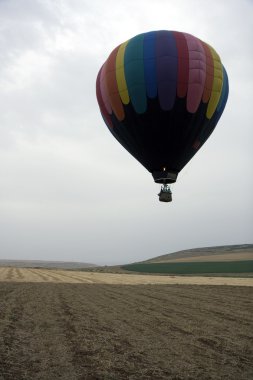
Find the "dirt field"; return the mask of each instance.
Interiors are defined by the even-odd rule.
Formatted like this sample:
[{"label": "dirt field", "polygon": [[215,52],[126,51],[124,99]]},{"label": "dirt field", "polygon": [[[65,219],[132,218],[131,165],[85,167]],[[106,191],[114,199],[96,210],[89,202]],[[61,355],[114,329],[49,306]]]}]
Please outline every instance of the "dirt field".
[{"label": "dirt field", "polygon": [[99,284],[111,284],[134,285],[161,284],[176,284],[199,285],[221,285],[244,286],[253,286],[253,278],[223,277],[182,276],[167,276],[153,275],[123,274],[101,273],[76,271],[54,270],[27,268],[0,267],[0,282],[42,282],[65,283]]},{"label": "dirt field", "polygon": [[[64,272],[29,270],[30,278],[33,282],[27,282],[25,269],[1,270],[0,297],[0,380],[110,380],[130,379],[128,380],[201,379],[253,380],[253,287],[223,286],[170,285],[166,284],[150,285],[127,285],[98,283],[104,274],[94,280],[81,276],[89,273],[68,272],[71,278]],[[137,275],[127,275],[133,279]]]}]

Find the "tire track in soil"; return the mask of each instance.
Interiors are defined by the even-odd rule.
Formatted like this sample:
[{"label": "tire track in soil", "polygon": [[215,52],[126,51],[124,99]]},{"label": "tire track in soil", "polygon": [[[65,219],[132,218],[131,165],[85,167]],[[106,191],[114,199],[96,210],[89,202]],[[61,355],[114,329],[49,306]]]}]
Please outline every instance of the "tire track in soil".
[{"label": "tire track in soil", "polygon": [[[58,281],[56,282],[65,283],[66,283],[65,278],[68,278],[68,276],[57,272],[57,271],[52,272],[54,273],[53,275],[51,274],[48,275],[50,276],[54,279]],[[48,270],[47,273],[49,272]]]},{"label": "tire track in soil", "polygon": [[[140,304],[155,305],[157,301],[162,302],[166,305],[170,305],[169,313],[173,312],[173,309],[177,309],[182,303],[182,309],[177,313],[187,317],[194,312],[197,316],[199,313],[199,303],[202,303],[201,307],[201,311],[207,314],[213,313],[219,315],[223,320],[226,316],[229,321],[235,320],[230,313],[224,314],[224,304],[227,294],[223,295],[223,291],[219,297],[216,295],[215,306],[210,307],[209,294],[205,294],[207,288],[190,288],[183,285],[180,289],[185,290],[189,296],[183,297],[185,302],[186,299],[188,303],[182,302],[179,292],[174,294],[173,290],[173,286],[167,285],[168,292],[164,293],[164,286],[157,285],[151,287],[151,292],[149,292],[149,287],[145,286],[143,291],[134,292],[131,296],[131,301],[135,297],[138,303],[139,299]],[[238,298],[237,307],[237,313],[236,318],[241,317],[248,320],[247,322],[251,321],[250,314],[251,308],[248,309],[249,313],[245,315],[245,308],[243,309],[242,316],[240,310],[240,301]],[[109,296],[112,300],[117,298],[120,292],[123,296],[127,294],[127,286],[123,286],[120,290],[116,290],[113,292],[114,296]],[[162,298],[159,294],[159,290],[163,291]],[[228,305],[230,307],[235,303],[231,301]],[[219,290],[223,288],[217,288],[216,294],[219,294]],[[156,295],[153,297],[154,289],[156,289]],[[125,297],[125,305],[127,305],[128,301]],[[219,305],[223,307],[220,311]],[[193,294],[189,295],[189,290]],[[194,304],[194,299],[198,302]],[[242,291],[240,291],[241,297],[242,295]],[[232,295],[234,298],[234,292]],[[197,301],[196,298],[196,293],[197,295]],[[248,303],[250,306],[250,301]]]},{"label": "tire track in soil", "polygon": [[[41,269],[29,269],[29,271],[33,273],[37,276],[43,280],[43,282],[47,282],[68,283],[76,283],[77,280],[78,282],[79,283],[92,283],[94,282],[84,279],[80,278],[76,276],[68,275],[60,273],[57,272],[57,271]],[[70,280],[68,279],[73,279],[74,281],[75,282],[65,281],[64,282],[65,279]]]},{"label": "tire track in soil", "polygon": [[60,280],[53,276],[46,273],[47,274],[44,274],[45,272],[39,269],[29,269],[29,273],[30,272],[34,274],[44,282],[53,282],[49,280],[52,279],[56,281],[56,282],[60,282]]},{"label": "tire track in soil", "polygon": [[32,268],[28,268],[30,267],[26,268],[22,268],[22,271],[24,275],[25,281],[24,279],[24,283],[40,282],[39,280],[38,282],[38,277],[36,273],[32,272]]},{"label": "tire track in soil", "polygon": [[[16,351],[14,351],[15,340],[12,344],[7,359],[11,356],[16,366],[13,377],[8,375],[4,380],[14,379],[23,380],[59,379],[64,380],[101,380],[110,379],[153,380],[184,379],[186,373],[189,379],[214,379],[251,380],[253,352],[249,338],[253,329],[253,321],[249,327],[241,325],[240,339],[232,321],[215,320],[213,325],[213,314],[204,309],[214,295],[219,306],[223,300],[232,296],[230,289],[219,292],[219,288],[214,289],[212,294],[203,287],[167,286],[133,286],[103,285],[31,283],[27,284],[14,284],[2,283],[3,295],[10,289],[17,292],[10,296],[9,303],[15,306],[13,300],[24,308],[15,327]],[[250,290],[243,288],[239,290],[234,287],[234,305],[229,311],[233,314],[240,303],[240,296],[250,299]],[[3,320],[4,334],[8,334],[7,321],[14,309],[8,306],[7,300],[1,303],[6,311],[6,316]],[[180,319],[180,313],[184,311],[185,303],[192,335],[185,334],[187,315]],[[191,303],[196,307],[197,301],[199,315],[204,311],[203,319],[198,319],[196,310],[191,316]],[[6,347],[0,343],[0,357]],[[226,334],[222,333],[228,323]],[[236,323],[240,325],[241,317]],[[182,299],[181,294],[188,296]],[[3,336],[0,332],[0,342]],[[207,292],[207,299],[203,298]]]},{"label": "tire track in soil", "polygon": [[16,268],[16,276],[15,276],[18,280],[22,280],[22,282],[25,278],[23,272],[23,270],[19,268]]},{"label": "tire track in soil", "polygon": [[3,322],[4,327],[1,333],[0,358],[0,379],[9,380],[17,379],[21,380],[24,379],[20,371],[20,366],[18,362],[16,357],[16,353],[17,347],[23,343],[19,339],[17,332],[18,328],[18,323],[21,319],[23,315],[24,309],[23,305],[20,301],[20,294],[13,289],[8,293],[8,300],[5,304],[4,314],[5,318]]},{"label": "tire track in soil", "polygon": [[84,273],[84,276],[80,275],[69,275],[68,273],[68,275],[61,273],[60,275],[65,277],[67,278],[71,278],[78,281],[78,283],[85,284],[94,284],[97,282],[93,280],[88,278],[83,277],[86,275]]},{"label": "tire track in soil", "polygon": [[[78,281],[78,283],[89,284],[93,284],[94,282],[92,280],[86,279],[81,276],[80,277],[78,276],[69,275],[61,273],[59,273],[55,271],[54,274],[56,274],[56,275],[64,278],[65,280],[65,278],[69,280],[70,279],[74,279],[72,280]],[[68,283],[68,282],[64,282],[64,280],[63,279],[59,280],[63,283]],[[69,282],[71,283],[75,283],[77,282]]]},{"label": "tire track in soil", "polygon": [[6,275],[8,268],[4,267],[1,267],[0,274],[0,281],[5,281],[6,279]]},{"label": "tire track in soil", "polygon": [[[102,334],[107,333],[106,341],[113,347],[115,347],[120,355],[125,355],[125,351],[126,349],[130,350],[130,356],[133,355],[134,360],[139,355],[141,359],[143,355],[142,352],[137,353],[131,353],[133,350],[132,345],[127,337],[127,336],[120,337],[122,333],[122,325],[123,327],[123,331],[130,331],[133,325],[131,317],[130,319],[121,318],[120,324],[108,329],[107,321],[102,320],[95,317],[98,313],[97,305],[93,306],[95,297],[92,291],[92,293],[88,303],[85,303],[85,308],[92,311],[91,313],[83,313],[89,320],[86,332],[89,336],[92,334],[91,339],[87,339],[86,346],[88,348],[76,349],[80,344],[78,338],[78,332],[76,326],[76,317],[64,296],[66,295],[60,297],[63,311],[61,310],[60,314],[65,322],[63,326],[63,330],[66,336],[66,340],[71,343],[72,351],[74,354],[72,360],[74,366],[87,372],[88,370],[89,378],[94,371],[94,356],[99,355],[99,346],[94,350],[92,341],[101,339],[100,330],[102,330]],[[108,297],[108,293],[110,295],[109,287],[106,288],[107,294],[104,298],[103,291],[103,287],[100,287],[101,298],[107,305],[113,297]],[[119,374],[113,378],[128,378],[123,369],[120,369],[116,367],[115,371]],[[150,377],[146,374],[144,379],[163,378],[154,376]],[[166,338],[162,340],[165,347],[167,340]],[[72,299],[74,295],[68,294],[68,298]],[[111,311],[109,320],[113,320]],[[153,339],[155,340],[154,332],[152,332]],[[135,302],[132,308],[133,310],[135,307]],[[123,315],[125,315],[125,310],[123,310]],[[147,328],[147,324],[145,322],[145,328]],[[121,308],[122,304],[117,305]],[[96,378],[105,378],[101,376]],[[139,336],[137,328],[137,336]],[[143,329],[139,330],[143,333]],[[124,347],[122,350],[122,343]],[[93,326],[92,329],[89,327]]]},{"label": "tire track in soil", "polygon": [[[160,289],[158,284],[156,287],[158,293],[154,296],[146,291],[144,292],[138,292],[137,297],[141,297],[142,303],[145,302],[149,305],[157,301],[161,301],[167,304],[172,304],[177,309],[181,302],[183,306],[180,312],[180,316],[186,316],[187,318],[194,313],[194,319],[199,313],[199,303],[206,302],[202,306],[202,315],[204,311],[208,315],[211,313],[223,320],[225,319],[229,321],[238,321],[238,317],[242,317],[243,323],[247,323],[251,322],[251,309],[249,308],[247,315],[245,315],[245,307],[241,313],[240,304],[240,300],[238,300],[236,313],[236,317],[231,316],[231,313],[224,310],[224,304],[225,300],[228,305],[228,309],[233,305],[235,301],[227,302],[227,293],[224,298],[222,291],[219,295],[219,291],[223,289],[221,287],[217,288],[217,294],[215,298],[215,307],[208,301],[209,297],[209,293],[205,287],[205,285],[203,289],[198,288],[198,290],[204,290],[198,293],[198,298],[194,300],[193,293],[197,294],[196,293],[197,288],[192,287],[191,289],[188,285],[186,289],[183,284],[181,289],[185,289],[188,295],[182,294],[176,294],[176,303],[171,296],[171,292],[173,289],[168,286],[168,292],[167,297],[163,291],[162,298],[159,295],[159,291]],[[192,294],[189,296],[189,290],[192,289]],[[189,301],[186,303],[181,301],[181,299]],[[231,293],[231,296],[234,297],[234,294]],[[203,315],[202,319],[206,317]],[[234,292],[234,286],[233,289]]]},{"label": "tire track in soil", "polygon": [[[100,284],[106,285],[103,279],[99,279],[99,276],[96,276],[95,274],[88,272],[89,273],[83,272],[79,275],[75,277],[77,278],[79,277],[82,281],[83,283]],[[84,276],[88,276],[90,278],[88,278]]]},{"label": "tire track in soil", "polygon": [[[123,368],[112,368],[113,373],[109,370],[104,369],[104,365],[111,367],[111,362],[115,360],[112,356],[113,348],[118,345],[120,347],[119,342],[120,338],[115,333],[113,328],[108,327],[107,322],[104,323],[98,315],[101,311],[94,302],[95,298],[93,292],[90,296],[89,292],[94,287],[87,285],[85,293],[85,303],[80,299],[80,294],[73,294],[70,288],[68,286],[68,294],[64,291],[58,294],[61,301],[62,313],[63,330],[65,331],[66,339],[71,347],[72,357],[71,361],[79,376],[77,379],[101,380],[108,379],[129,379],[127,371]],[[125,348],[131,347],[127,340],[123,338]],[[121,349],[121,355],[125,356],[125,349]],[[79,305],[79,311],[76,310],[75,305]],[[82,299],[84,294],[81,294]],[[80,320],[80,313],[82,317]]]},{"label": "tire track in soil", "polygon": [[[9,287],[10,286],[6,287],[5,285],[6,283],[2,284],[0,284],[0,321],[4,318],[6,310],[6,304],[8,304],[12,296],[12,294],[14,291],[15,290]],[[4,326],[4,325],[0,323],[0,337],[3,337],[2,330]]]},{"label": "tire track in soil", "polygon": [[[124,285],[120,290],[116,289],[109,289],[109,292],[105,291],[104,293],[108,299],[107,303],[112,309],[113,305],[116,309],[120,298],[125,295],[123,304],[121,307],[125,316],[124,322],[127,326],[129,323],[128,315],[130,310],[133,309],[136,320],[136,322],[141,319],[143,323],[140,326],[137,322],[139,332],[147,331],[146,330],[145,322],[147,322],[145,316],[151,314],[158,320],[161,322],[154,326],[153,327],[153,331],[160,331],[162,322],[163,328],[165,324],[169,327],[171,333],[180,333],[184,335],[192,335],[192,333],[189,329],[188,323],[189,319],[189,315],[187,315],[187,321],[185,324],[185,328],[182,327],[183,323],[183,319],[179,310],[175,313],[175,307],[177,310],[179,305],[174,303],[174,305],[169,302],[166,306],[165,310],[161,310],[157,305],[161,300],[151,296],[148,291],[144,292],[140,292],[132,294],[130,299],[126,296],[129,295],[129,288],[126,290]],[[106,303],[102,297],[101,305]],[[157,302],[150,302],[150,298],[155,300]],[[145,303],[145,299],[143,300],[144,295],[147,298]],[[130,324],[133,324],[131,319]]]},{"label": "tire track in soil", "polygon": [[[142,331],[146,331],[146,314],[152,314],[159,322],[158,326],[153,327],[153,331],[159,332],[160,328],[159,325],[167,326],[170,335],[176,335],[178,334],[192,336],[196,333],[196,329],[199,334],[204,336],[203,340],[198,341],[202,346],[206,346],[207,342],[212,342],[213,348],[209,343],[209,347],[213,350],[215,355],[218,352],[225,352],[236,358],[236,352],[229,342],[230,342],[230,335],[234,329],[238,329],[238,318],[240,319],[242,324],[246,324],[240,316],[237,316],[237,322],[235,318],[225,318],[228,316],[224,313],[218,313],[219,320],[215,320],[216,310],[205,310],[201,304],[201,309],[198,304],[195,308],[196,313],[192,315],[191,309],[189,308],[188,315],[183,312],[185,305],[182,305],[180,310],[180,303],[172,305],[177,310],[176,314],[171,308],[166,307],[164,311],[158,308],[156,302],[148,306],[148,301],[143,303],[141,300],[143,296],[148,297],[150,296],[141,291],[136,298],[136,294],[131,295],[131,301],[136,302],[136,307],[134,307],[134,312],[136,316],[136,323],[142,315],[142,325],[138,328],[140,332]],[[125,317],[120,321],[131,329],[132,321],[129,324],[127,316],[133,306],[124,297],[124,304],[123,308]],[[104,309],[105,316],[106,315],[110,314],[110,309],[113,309],[113,304],[115,299],[115,309],[118,304],[117,296],[114,296],[119,292],[118,290],[113,292],[114,295],[107,294],[108,298],[107,303],[110,307]],[[206,338],[206,329],[210,330],[209,333],[214,335],[214,339]],[[96,298],[96,304],[101,304],[105,303],[102,299]],[[195,296],[194,292],[190,297],[186,297],[193,303]],[[221,328],[220,327],[224,322],[228,324],[227,329]],[[198,318],[201,310],[201,315],[204,311],[207,313]],[[245,341],[245,342],[250,340],[249,336]],[[230,321],[235,322],[235,324],[231,324]],[[196,340],[194,340],[194,344],[196,344]],[[165,305],[170,305],[170,302]],[[181,314],[184,314],[183,318]],[[123,288],[125,291],[126,287]],[[196,323],[196,318],[198,322]]]},{"label": "tire track in soil", "polygon": [[5,302],[0,298],[4,311],[0,325],[0,380],[37,380],[46,379],[77,380],[75,370],[69,361],[71,354],[69,351],[69,342],[65,340],[64,332],[59,324],[63,311],[59,303],[57,290],[44,284],[39,283],[7,284],[2,284],[4,288],[11,289],[12,296]]},{"label": "tire track in soil", "polygon": [[37,276],[43,280],[43,282],[51,282],[61,283],[63,282],[61,278],[56,275],[51,274],[52,272],[47,271],[43,269],[30,269],[30,271],[34,273]]},{"label": "tire track in soil", "polygon": [[[69,277],[69,276],[59,273],[56,272],[58,271],[53,271],[53,275],[51,271],[43,270],[44,274],[45,272],[47,276],[53,280],[54,281],[50,281],[52,282],[56,281],[58,283],[67,283],[63,281],[65,280],[64,279]],[[73,282],[68,282],[71,283]]]},{"label": "tire track in soil", "polygon": [[62,326],[65,336],[66,340],[70,346],[70,350],[72,358],[71,357],[71,362],[74,367],[79,369],[78,372],[80,372],[80,368],[82,368],[82,373],[85,369],[85,378],[92,378],[87,376],[92,376],[92,369],[94,360],[92,356],[96,353],[87,347],[86,350],[78,348],[77,338],[79,334],[76,328],[74,323],[75,317],[72,310],[64,296],[63,293],[59,293],[59,297],[60,305],[62,312],[63,317],[61,321],[63,326]]},{"label": "tire track in soil", "polygon": [[[164,326],[169,321],[165,320],[162,322],[163,318],[157,318],[159,321],[157,328],[150,325],[150,311],[155,313],[157,308],[146,310],[137,309],[138,302],[134,302],[131,304],[125,305],[125,301],[122,302],[122,298],[120,293],[116,302],[117,306],[117,309],[120,308],[121,316],[120,321],[112,317],[115,315],[115,309],[110,300],[116,300],[115,296],[111,297],[109,287],[114,288],[112,287],[108,286],[104,294],[105,287],[101,287],[102,293],[101,297],[97,297],[98,290],[90,299],[86,298],[85,303],[88,307],[89,310],[92,310],[92,315],[101,315],[101,311],[104,318],[100,319],[96,322],[93,317],[93,323],[95,323],[99,326],[96,330],[101,330],[103,334],[108,333],[113,334],[113,341],[111,336],[107,337],[106,341],[108,341],[119,350],[122,343],[119,343],[123,340],[125,348],[131,349],[134,345],[128,337],[128,333],[121,339],[122,331],[127,332],[131,331],[134,326],[136,336],[138,340],[144,340],[148,332],[148,338],[156,342],[156,336],[159,331],[159,326]],[[179,332],[182,335],[189,334],[189,332],[178,326],[172,326],[170,323],[170,335],[177,336]],[[162,346],[166,347],[168,340],[168,336],[160,336],[160,345],[162,341]],[[94,308],[94,300],[96,300],[95,311]],[[114,321],[113,328],[110,321]],[[146,314],[149,318],[144,318]],[[139,352],[143,352],[141,348]],[[141,324],[138,322],[142,320]]]},{"label": "tire track in soil", "polygon": [[[36,352],[36,344],[38,346],[37,350],[45,350],[45,346],[49,347],[44,353],[43,358],[46,365],[41,365],[42,368],[37,368],[38,377],[34,376],[33,372],[28,379],[35,380],[47,379],[76,380],[78,379],[83,380],[92,380],[94,377],[86,377],[86,373],[80,372],[80,368],[76,368],[76,361],[72,359],[74,354],[78,348],[75,344],[71,344],[70,337],[78,336],[78,331],[72,323],[72,317],[74,317],[66,302],[62,302],[61,290],[64,285],[60,283],[48,284],[42,284],[43,288],[41,288],[41,284],[36,284],[35,288],[39,289],[42,305],[43,303],[43,313],[38,310],[39,315],[36,318],[39,331],[41,331],[41,324],[44,325],[45,323],[43,315],[47,317],[45,333],[41,339],[31,343]],[[87,358],[82,357],[82,364]],[[51,373],[47,376],[47,371]],[[64,291],[68,290],[64,287]]]},{"label": "tire track in soil", "polygon": [[[127,316],[129,312],[130,308],[134,307],[135,314],[137,315],[137,319],[143,315],[143,309],[145,309],[145,312],[152,313],[160,317],[164,316],[167,322],[174,319],[175,315],[174,309],[179,305],[169,303],[169,309],[164,312],[157,310],[157,302],[150,302],[150,298],[152,298],[149,293],[140,292],[131,294],[131,296],[129,299],[129,287],[131,288],[131,286],[125,286],[124,285],[119,288],[113,288],[109,285],[103,287],[103,294],[101,298],[97,293],[96,296],[96,304],[104,308],[108,308],[108,312],[113,306],[116,309],[120,298],[124,298],[124,304],[120,307],[124,310],[124,314]],[[181,329],[175,325],[176,326],[170,326],[176,331],[180,331],[184,333],[190,333],[186,330]],[[147,298],[145,303],[145,298],[143,301],[143,295]],[[155,297],[156,301],[162,301],[156,298]],[[105,302],[105,297],[107,298],[107,302]],[[176,314],[180,315],[180,311]],[[143,328],[141,325],[141,331]],[[189,317],[189,315],[186,316]]]},{"label": "tire track in soil", "polygon": [[14,278],[14,268],[10,267],[9,267],[7,271],[6,280],[8,281],[12,281]]},{"label": "tire track in soil", "polygon": [[[165,313],[154,303],[155,307],[148,307],[148,314],[156,315],[155,314],[157,310],[158,314],[157,317],[163,325],[168,325],[170,333],[172,330],[183,334],[188,333],[183,326],[189,329],[188,323],[189,324],[193,323],[192,327],[194,332],[198,337],[199,333],[205,337],[201,343],[212,342],[211,350],[213,351],[213,355],[217,355],[217,352],[224,355],[224,353],[228,354],[233,360],[237,360],[238,350],[229,337],[233,334],[234,329],[239,330],[238,325],[238,320],[243,321],[243,310],[237,317],[237,322],[232,324],[230,323],[231,319],[226,320],[226,307],[224,307],[223,313],[217,322],[213,316],[213,312],[216,312],[213,306],[214,310],[205,310],[205,303],[200,302],[195,308],[196,312],[192,317],[192,310],[188,306],[188,319],[186,314],[184,320],[181,316],[181,313],[184,309],[185,305],[180,306],[180,303],[174,303],[174,307],[177,309],[177,313],[170,311],[167,307],[170,303],[169,298],[166,303]],[[194,300],[199,294],[199,290],[204,292],[205,289],[195,288],[195,291],[187,298],[191,299],[191,303],[197,302]],[[224,336],[224,325],[228,324],[227,328],[227,332]],[[138,295],[150,297],[142,291]],[[207,313],[200,317],[202,318],[198,318],[198,314],[202,314],[204,310]],[[146,305],[143,309],[143,316],[147,311]],[[196,339],[193,339],[193,344],[197,349]],[[210,298],[208,298],[202,302],[210,303]],[[163,315],[167,318],[163,321],[159,316]],[[250,343],[249,338],[245,342],[245,346]],[[234,311],[236,314],[237,305],[234,304]],[[213,335],[211,339],[206,336],[208,334]],[[183,344],[187,344],[187,340],[185,340]],[[184,290],[189,294],[188,289]],[[242,293],[242,289],[240,289],[240,294]],[[198,322],[196,327],[196,318]],[[145,324],[145,316],[143,320]],[[193,335],[191,331],[189,335]],[[131,310],[129,304],[129,311]],[[251,328],[252,326],[252,319],[251,321]]]},{"label": "tire track in soil", "polygon": [[[38,332],[46,325],[45,333],[42,338],[37,339],[31,342],[31,345],[36,348],[38,359],[40,356],[40,352],[43,351],[43,361],[37,370],[38,374],[35,377],[33,372],[30,372],[29,380],[53,379],[70,380],[75,380],[78,378],[74,367],[73,367],[70,359],[72,355],[70,348],[69,343],[66,339],[66,335],[61,322],[64,317],[59,298],[58,286],[62,284],[52,284],[47,283],[42,285],[36,284],[36,290],[40,293],[41,301],[43,308],[39,305],[36,318]],[[46,322],[43,316],[44,314],[46,317]]]},{"label": "tire track in soil", "polygon": [[[109,359],[112,363],[114,376],[113,379],[126,379],[130,378],[124,370],[118,366],[117,362],[121,360],[123,355],[125,361],[130,363],[137,360],[140,361],[140,365],[145,366],[146,354],[149,353],[149,357],[153,356],[152,352],[158,350],[165,350],[165,353],[173,354],[173,349],[168,348],[168,341],[184,340],[185,345],[185,331],[179,328],[169,329],[170,336],[162,334],[160,330],[154,327],[151,313],[144,309],[138,316],[135,315],[137,303],[134,301],[132,305],[125,308],[124,300],[119,296],[116,310],[110,302],[112,298],[108,296],[109,292],[109,288],[114,288],[111,286],[107,286],[106,295],[103,294],[104,287],[96,287],[95,291],[93,286],[89,288],[93,294],[89,294],[89,299],[85,298],[85,302],[80,299],[76,300],[79,307],[79,315],[80,313],[80,305],[85,304],[85,308],[81,312],[89,321],[87,332],[86,343],[90,348],[85,350],[78,350],[82,354],[90,353],[96,356],[96,350],[92,349],[94,342],[102,342],[107,351],[103,354],[108,361],[108,352],[117,352],[116,360]],[[143,376],[134,375],[134,371],[132,379],[167,379],[170,373],[162,370],[158,365],[155,372],[149,373],[148,369]],[[68,294],[71,301],[72,313],[72,317],[78,313],[75,309],[75,297]],[[162,318],[157,318],[157,324],[161,326],[164,334],[165,322]],[[148,341],[150,341],[150,349],[146,352],[143,348]],[[98,303],[97,293],[101,293],[99,299],[104,302]],[[92,333],[92,343],[88,339]],[[134,325],[134,338],[131,333]],[[133,288],[129,287],[132,294]],[[120,316],[116,317],[119,311]],[[70,327],[69,331],[74,331]],[[128,355],[129,360],[125,359]],[[156,340],[159,335],[159,341]],[[136,344],[138,348],[136,353]],[[101,376],[99,379],[105,378]],[[178,337],[183,336],[183,339]],[[76,365],[79,365],[77,360]]]}]

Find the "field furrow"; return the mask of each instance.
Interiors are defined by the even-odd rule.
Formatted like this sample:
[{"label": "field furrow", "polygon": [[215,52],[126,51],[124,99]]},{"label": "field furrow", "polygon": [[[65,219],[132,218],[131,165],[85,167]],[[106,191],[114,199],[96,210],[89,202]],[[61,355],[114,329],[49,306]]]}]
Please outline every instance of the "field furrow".
[{"label": "field furrow", "polygon": [[[51,379],[77,380],[90,379],[113,379],[152,380],[175,379],[208,379],[251,380],[253,372],[253,319],[249,317],[253,304],[251,287],[192,286],[178,285],[124,285],[57,283],[17,283],[1,282],[0,287],[0,378],[6,380],[12,379],[28,380]],[[37,275],[37,271],[28,271],[41,282]],[[51,271],[43,272],[43,276],[48,277]]]},{"label": "field furrow", "polygon": [[[60,279],[61,282],[72,283],[93,283],[93,281],[87,278],[84,277],[86,276],[79,275],[79,276],[74,274],[76,273],[73,271],[64,271],[56,270],[53,272],[55,277],[56,278]],[[46,273],[50,273],[53,271],[46,271]]]}]

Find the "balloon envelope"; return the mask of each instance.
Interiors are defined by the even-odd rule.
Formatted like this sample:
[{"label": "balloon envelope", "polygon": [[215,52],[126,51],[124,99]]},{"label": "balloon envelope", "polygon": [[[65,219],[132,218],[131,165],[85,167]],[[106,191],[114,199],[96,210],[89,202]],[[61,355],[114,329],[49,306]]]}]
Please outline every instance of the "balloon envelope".
[{"label": "balloon envelope", "polygon": [[123,43],[114,49],[99,71],[97,78],[96,88],[97,98],[104,121],[112,134],[153,176],[156,182],[165,183],[175,182],[178,174],[205,142],[213,131],[226,105],[228,94],[228,79],[227,74],[218,54],[211,46],[190,34],[172,31],[165,31],[161,30],[140,34]]}]

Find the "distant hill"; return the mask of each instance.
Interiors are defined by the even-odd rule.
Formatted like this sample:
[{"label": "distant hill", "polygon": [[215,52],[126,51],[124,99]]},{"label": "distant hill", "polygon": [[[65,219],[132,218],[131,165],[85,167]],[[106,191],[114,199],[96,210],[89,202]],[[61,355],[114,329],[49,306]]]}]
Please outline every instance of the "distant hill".
[{"label": "distant hill", "polygon": [[96,265],[95,264],[79,262],[75,262],[53,261],[31,260],[1,260],[0,258],[0,267],[10,267],[31,268],[50,268],[71,269],[76,269],[87,268],[96,267]]},{"label": "distant hill", "polygon": [[244,244],[240,245],[229,245],[223,246],[205,247],[186,250],[176,252],[155,257],[144,261],[141,263],[155,263],[178,262],[190,262],[227,261],[240,261],[253,260],[253,244]]},{"label": "distant hill", "polygon": [[253,276],[253,244],[244,244],[242,245],[237,245],[221,246],[197,248],[177,252],[156,257],[142,262],[125,265],[122,266],[123,269],[131,272],[146,273],[153,273],[167,275],[194,275],[237,276]]}]

